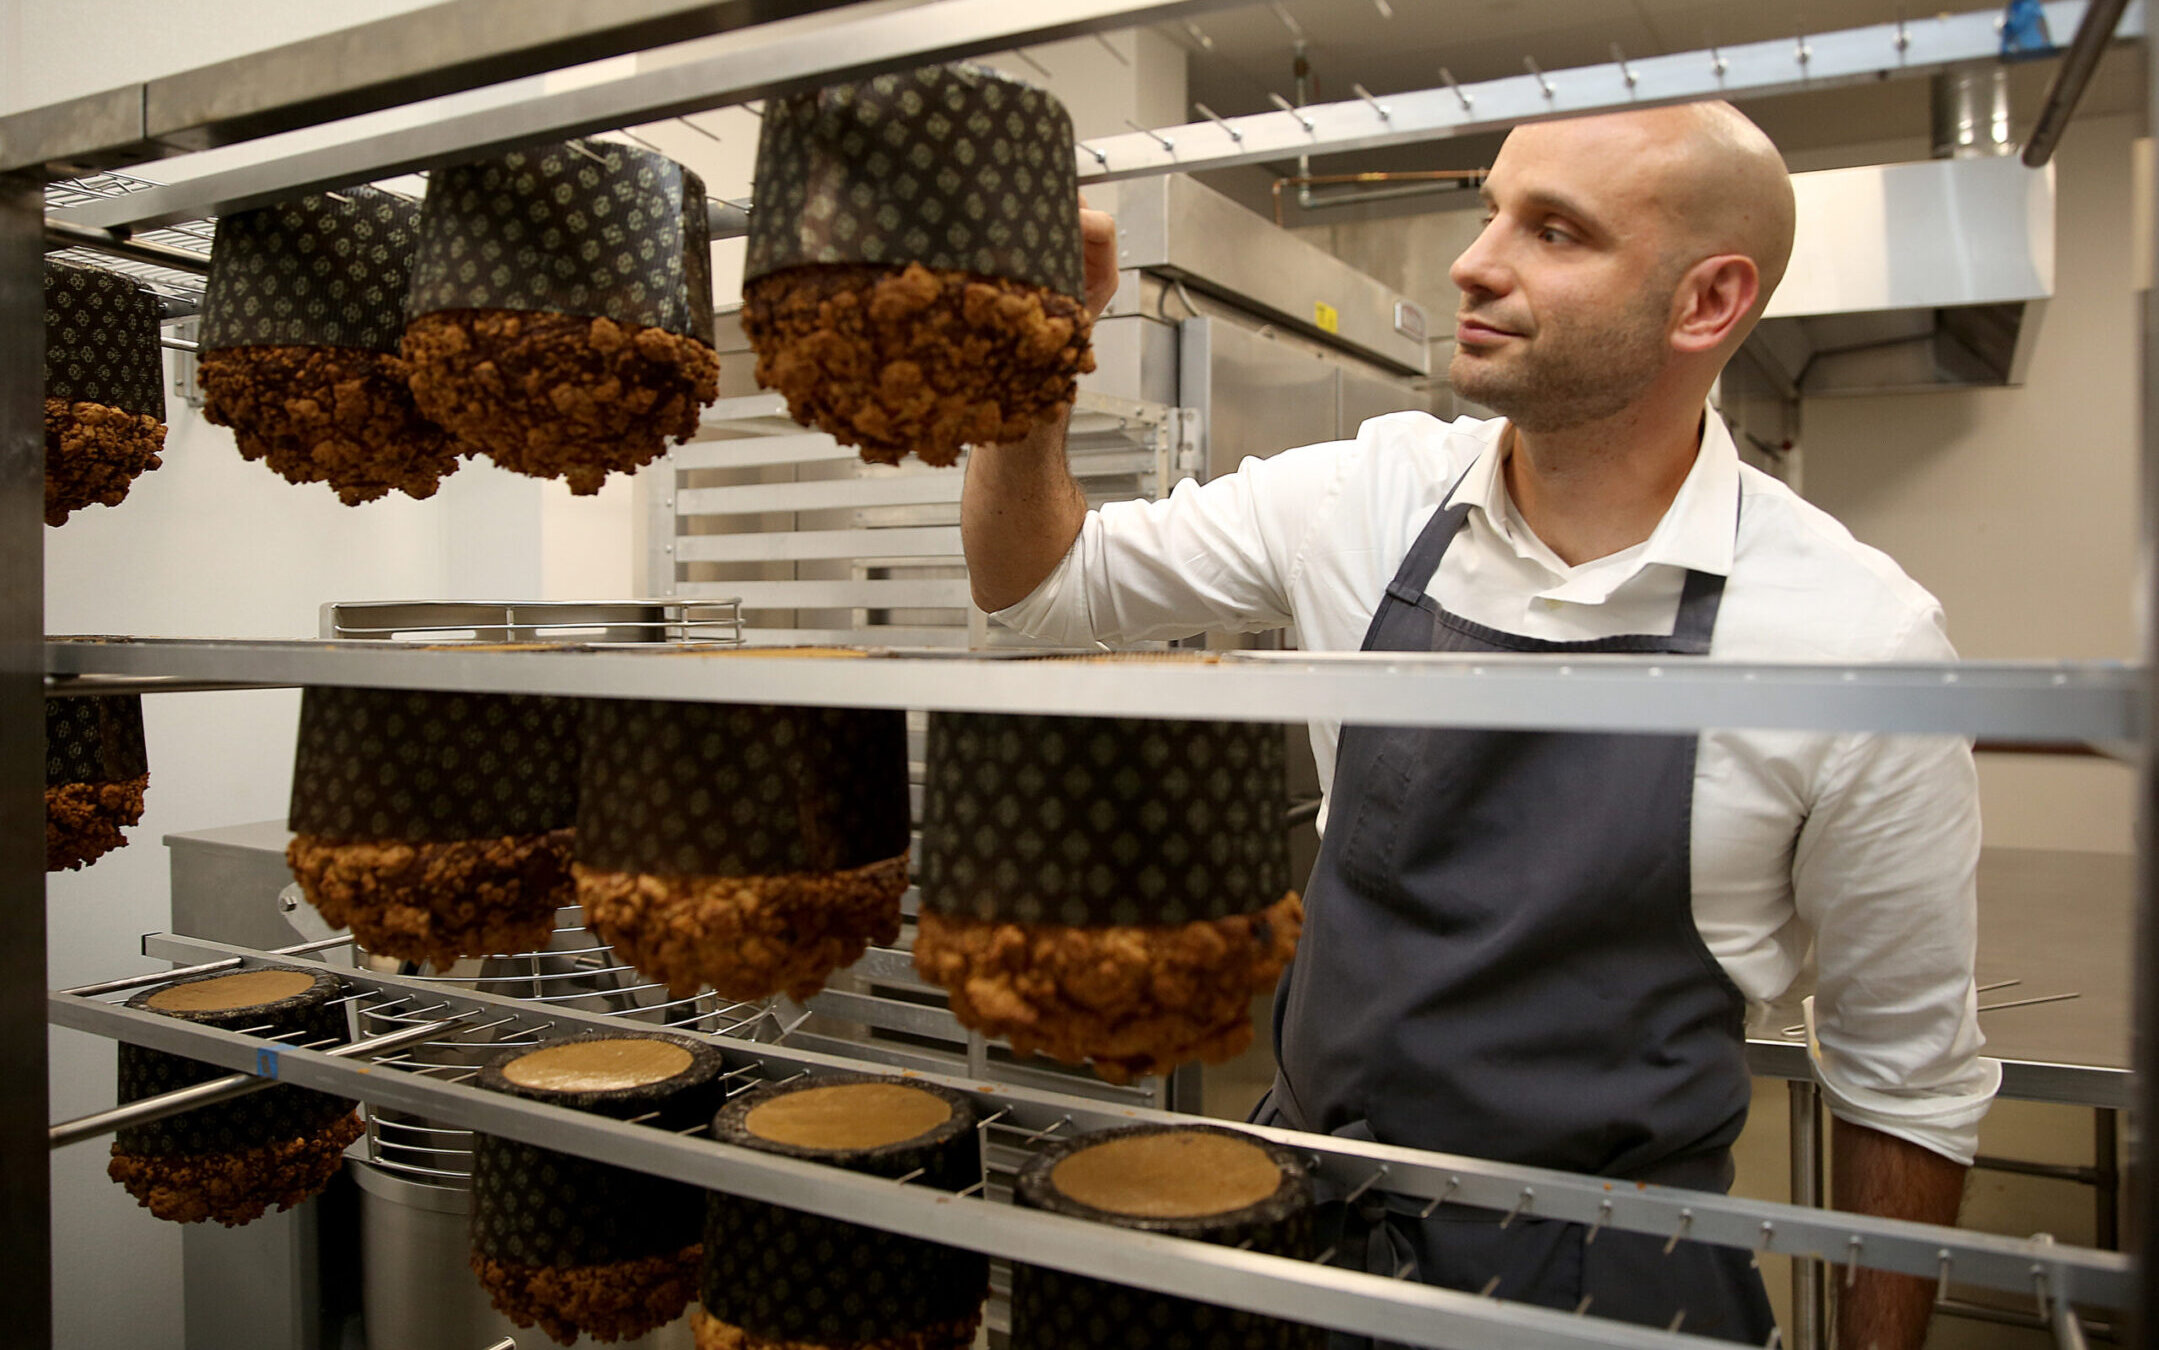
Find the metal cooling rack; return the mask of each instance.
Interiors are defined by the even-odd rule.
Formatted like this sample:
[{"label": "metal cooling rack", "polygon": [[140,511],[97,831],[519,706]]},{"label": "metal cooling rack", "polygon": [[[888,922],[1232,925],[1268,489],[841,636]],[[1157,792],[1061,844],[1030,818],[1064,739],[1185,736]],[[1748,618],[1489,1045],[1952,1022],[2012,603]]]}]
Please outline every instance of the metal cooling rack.
[{"label": "metal cooling rack", "polygon": [[[139,280],[166,302],[168,318],[194,313],[200,310],[215,228],[215,219],[188,220],[130,233],[128,241],[199,256],[200,270],[185,270],[177,266],[162,266],[89,247],[69,247],[50,252],[48,258],[121,273]],[[157,189],[164,185],[123,173],[107,172],[48,184],[44,200],[48,211],[61,210]]]},{"label": "metal cooling rack", "polygon": [[[559,909],[548,949],[480,958],[443,971],[415,969],[409,962],[398,966],[399,979],[427,989],[476,990],[526,1003],[572,1009],[625,1022],[754,1040],[768,1033],[772,1002],[729,1001],[704,990],[687,998],[669,998],[663,985],[645,980],[584,928],[576,905]],[[471,1131],[371,1105],[365,1113],[366,1132],[361,1143],[366,1161],[418,1182],[462,1190],[470,1181]],[[375,1061],[413,1072],[445,1075],[447,1081],[466,1082],[491,1056],[537,1042],[515,1023],[490,1034],[462,1025],[444,1035],[426,1038]],[[402,1002],[361,999],[350,1004],[355,1040],[369,1040],[401,1032],[430,1020]],[[364,967],[384,962],[353,943],[355,960]]]},{"label": "metal cooling rack", "polygon": [[[1610,1323],[1587,1309],[1571,1314],[1324,1265],[1122,1230],[1016,1208],[986,1181],[954,1194],[721,1145],[701,1126],[677,1134],[481,1091],[464,1082],[472,1069],[342,1056],[130,1010],[106,999],[177,975],[171,971],[51,994],[51,1022],[278,1080],[683,1181],[1002,1257],[1396,1341],[1480,1350],[1519,1346],[1713,1347],[1690,1333]],[[1297,1149],[1336,1195],[1390,1194],[1412,1214],[1450,1203],[1662,1236],[1820,1261],[1840,1280],[1867,1266],[2026,1295],[2065,1345],[2082,1344],[2078,1308],[2121,1308],[2135,1297],[2135,1268],[2127,1256],[2060,1246],[2043,1236],[2017,1239],[1523,1167],[1259,1127],[1253,1132]],[[342,968],[354,1008],[399,1022],[413,1036],[455,1044],[488,1035],[488,1045],[620,1023],[562,1002],[541,1006],[451,984]],[[1019,1087],[925,1074],[969,1096],[979,1109],[985,1160],[1003,1175],[1047,1140],[1135,1121],[1178,1122],[1182,1116]],[[878,1048],[844,1059],[787,1045],[716,1034],[736,1092],[763,1082],[857,1070]],[[144,941],[148,956],[237,968],[297,958],[161,934]],[[147,1101],[103,1116],[140,1118],[159,1104]]]}]

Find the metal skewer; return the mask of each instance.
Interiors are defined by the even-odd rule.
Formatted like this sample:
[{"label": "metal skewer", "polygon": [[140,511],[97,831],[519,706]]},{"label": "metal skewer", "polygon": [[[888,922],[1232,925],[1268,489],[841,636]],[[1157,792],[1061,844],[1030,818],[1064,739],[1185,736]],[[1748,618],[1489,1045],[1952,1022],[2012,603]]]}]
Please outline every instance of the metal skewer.
[{"label": "metal skewer", "polygon": [[[277,1085],[277,1080],[248,1073],[235,1073],[50,1126],[48,1146],[55,1149],[131,1126],[149,1123],[220,1101],[236,1098]],[[435,1036],[471,1013],[339,1047],[325,1052],[340,1059],[394,1049]]]}]

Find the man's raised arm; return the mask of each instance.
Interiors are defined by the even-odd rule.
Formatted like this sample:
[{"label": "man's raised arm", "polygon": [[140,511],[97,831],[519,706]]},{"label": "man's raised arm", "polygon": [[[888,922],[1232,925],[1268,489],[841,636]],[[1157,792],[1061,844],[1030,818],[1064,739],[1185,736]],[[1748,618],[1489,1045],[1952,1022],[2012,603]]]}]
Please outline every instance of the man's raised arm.
[{"label": "man's raised arm", "polygon": [[[1068,408],[1062,415],[1039,424],[1027,438],[1014,444],[976,447],[969,456],[961,508],[961,531],[974,603],[987,612],[1007,608],[1032,593],[1060,562],[1081,530],[1088,506],[1067,465],[1064,445]],[[1080,211],[1085,269],[1085,304],[1097,317],[1114,294],[1118,283],[1114,221],[1108,214],[1084,208]]]}]

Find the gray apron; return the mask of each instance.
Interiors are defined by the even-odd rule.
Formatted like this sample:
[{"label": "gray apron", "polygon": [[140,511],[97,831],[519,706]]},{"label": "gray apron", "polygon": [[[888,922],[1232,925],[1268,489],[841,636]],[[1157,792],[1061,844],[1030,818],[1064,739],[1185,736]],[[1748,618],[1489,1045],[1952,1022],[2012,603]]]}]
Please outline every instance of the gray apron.
[{"label": "gray apron", "polygon": [[[1743,1127],[1751,1091],[1743,1053],[1744,999],[1703,943],[1692,915],[1690,854],[1695,735],[1343,727],[1328,827],[1307,896],[1306,928],[1274,1004],[1279,1073],[1254,1120],[1322,1133],[1543,1167],[1722,1192],[1731,1184],[1730,1145]],[[1586,1295],[1595,1315],[1666,1327],[1684,1309],[1684,1331],[1762,1344],[1775,1323],[1748,1253],[1700,1244],[1606,1230],[1591,1240],[1581,1225],[1447,1205],[1420,1221],[1421,1204],[1370,1195],[1322,1206],[1321,1230],[1338,1263],[1478,1292],[1513,1301],[1575,1309]],[[1722,591],[1722,577],[1689,571],[1673,633],[1554,643],[1496,631],[1447,612],[1424,592],[1470,509],[1442,506],[1415,541],[1375,612],[1363,650],[1707,655]]]}]

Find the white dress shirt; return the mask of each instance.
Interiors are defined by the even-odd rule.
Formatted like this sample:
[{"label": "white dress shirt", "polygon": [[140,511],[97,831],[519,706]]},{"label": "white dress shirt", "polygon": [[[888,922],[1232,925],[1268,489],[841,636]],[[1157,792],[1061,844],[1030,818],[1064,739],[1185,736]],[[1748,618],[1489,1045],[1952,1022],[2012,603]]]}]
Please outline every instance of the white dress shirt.
[{"label": "white dress shirt", "polygon": [[[1164,501],[1115,503],[1090,513],[1069,554],[1033,594],[996,616],[1019,630],[1065,644],[1116,643],[1293,626],[1304,650],[1358,649],[1385,586],[1452,486],[1473,508],[1428,589],[1443,607],[1475,623],[1533,638],[1564,641],[1670,631],[1689,568],[1727,577],[1710,659],[1827,661],[1954,660],[1938,603],[1888,559],[1774,479],[1741,464],[1724,423],[1711,411],[1696,461],[1664,518],[1643,544],[1575,567],[1564,563],[1522,523],[1504,486],[1502,420],[1442,422],[1417,412],[1368,420],[1355,439],[1293,449],[1206,484],[1183,483]],[[1787,992],[1815,947],[1817,1072],[1834,1113],[1968,1163],[2000,1069],[1981,1055],[1973,975],[1980,817],[1970,744],[1959,738],[1769,731],[1704,731],[1700,736],[1691,827],[1694,918],[1707,946],[1748,999],[1770,1001]],[[1338,723],[1312,725],[1321,782],[1331,784]]]}]

